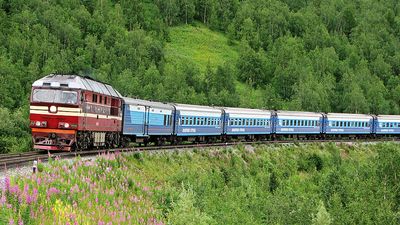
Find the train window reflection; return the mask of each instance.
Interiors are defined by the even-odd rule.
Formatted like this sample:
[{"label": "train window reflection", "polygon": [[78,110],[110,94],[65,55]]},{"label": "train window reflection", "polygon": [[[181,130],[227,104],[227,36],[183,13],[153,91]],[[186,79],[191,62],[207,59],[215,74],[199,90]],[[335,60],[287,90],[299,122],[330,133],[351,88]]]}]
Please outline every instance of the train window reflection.
[{"label": "train window reflection", "polygon": [[77,92],[73,91],[54,90],[48,89],[36,89],[33,92],[32,97],[32,101],[35,102],[60,103],[65,104],[77,104]]}]

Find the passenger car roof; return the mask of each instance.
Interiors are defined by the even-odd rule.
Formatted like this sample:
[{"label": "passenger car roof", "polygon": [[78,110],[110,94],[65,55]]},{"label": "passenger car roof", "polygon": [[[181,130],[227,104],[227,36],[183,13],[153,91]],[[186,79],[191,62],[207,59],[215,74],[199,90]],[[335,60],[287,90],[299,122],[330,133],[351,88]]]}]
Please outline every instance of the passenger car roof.
[{"label": "passenger car roof", "polygon": [[270,110],[254,109],[244,108],[226,107],[222,107],[226,113],[233,114],[247,114],[264,115],[271,115],[271,111]]},{"label": "passenger car roof", "polygon": [[174,108],[171,104],[167,103],[165,103],[153,101],[138,99],[131,98],[125,97],[123,99],[126,105],[131,105],[148,106],[156,108],[170,109],[173,110]]},{"label": "passenger car roof", "polygon": [[177,103],[173,103],[177,110],[184,111],[201,112],[219,113],[222,113],[222,109],[220,108],[207,106],[197,105],[181,104]]},{"label": "passenger car roof", "polygon": [[372,119],[373,117],[372,115],[364,114],[357,114],[339,113],[328,113],[326,115],[328,119],[330,118],[349,119]]}]

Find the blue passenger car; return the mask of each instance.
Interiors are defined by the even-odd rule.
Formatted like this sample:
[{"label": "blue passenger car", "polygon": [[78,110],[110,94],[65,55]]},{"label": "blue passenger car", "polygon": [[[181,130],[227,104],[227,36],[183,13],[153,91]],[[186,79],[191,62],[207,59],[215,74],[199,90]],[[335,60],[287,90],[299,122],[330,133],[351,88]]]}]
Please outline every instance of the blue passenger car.
[{"label": "blue passenger car", "polygon": [[373,132],[373,123],[374,119],[372,115],[356,114],[334,113],[326,113],[325,132],[327,134],[369,134]]},{"label": "blue passenger car", "polygon": [[388,135],[395,134],[400,134],[400,116],[396,115],[380,115],[376,117],[375,126],[375,133],[378,134]]},{"label": "blue passenger car", "polygon": [[170,104],[149,101],[129,98],[124,98],[124,112],[123,135],[132,135],[138,137],[160,136],[173,135],[174,128],[173,119],[175,111],[174,106]]},{"label": "blue passenger car", "polygon": [[222,121],[223,117],[222,110],[217,108],[205,106],[192,105],[180,104],[174,104],[176,111],[176,129],[175,131],[177,136],[218,136],[222,134],[223,129],[223,125]]},{"label": "blue passenger car", "polygon": [[225,128],[224,133],[228,135],[254,135],[271,134],[272,132],[271,111],[255,109],[235,108],[224,108],[225,116]]},{"label": "blue passenger car", "polygon": [[324,118],[322,113],[304,112],[277,111],[276,114],[275,130],[276,134],[321,134],[324,127],[322,126]]}]

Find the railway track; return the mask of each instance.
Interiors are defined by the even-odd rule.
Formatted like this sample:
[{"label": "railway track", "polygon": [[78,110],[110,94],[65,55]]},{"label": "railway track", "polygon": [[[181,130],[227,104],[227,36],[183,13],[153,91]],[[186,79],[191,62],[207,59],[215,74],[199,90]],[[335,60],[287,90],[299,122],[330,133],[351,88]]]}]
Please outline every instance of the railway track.
[{"label": "railway track", "polygon": [[263,141],[245,141],[237,142],[215,143],[194,144],[172,145],[157,146],[135,147],[124,148],[104,149],[98,149],[86,151],[58,152],[35,151],[20,153],[4,154],[0,154],[0,171],[21,166],[26,166],[33,163],[34,160],[45,162],[49,160],[49,158],[61,158],[61,159],[77,157],[78,156],[90,156],[107,153],[124,152],[132,152],[155,151],[159,151],[200,148],[223,147],[239,145],[262,144],[285,144],[308,143],[325,143],[330,142],[338,144],[343,143],[372,143],[388,141],[399,141],[398,139],[388,138],[386,139],[356,139],[352,140],[350,139],[346,140],[342,139],[334,140],[285,140]]}]

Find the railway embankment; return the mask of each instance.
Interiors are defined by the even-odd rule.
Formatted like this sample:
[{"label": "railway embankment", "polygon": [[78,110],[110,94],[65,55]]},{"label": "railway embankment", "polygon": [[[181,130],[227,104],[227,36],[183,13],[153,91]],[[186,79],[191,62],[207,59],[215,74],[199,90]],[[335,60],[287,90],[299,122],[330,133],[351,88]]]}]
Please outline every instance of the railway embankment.
[{"label": "railway embankment", "polygon": [[400,145],[396,143],[356,144],[315,143],[311,144],[239,146],[205,149],[194,149],[190,151],[139,152],[127,154],[118,153],[104,153],[91,160],[50,160],[39,173],[16,177],[8,176],[2,181],[4,185],[0,193],[0,223],[20,222],[26,224],[68,224],[105,224],[109,222],[124,224],[289,224],[297,223],[340,224],[378,223],[391,224],[398,223],[399,189],[399,175]]}]

